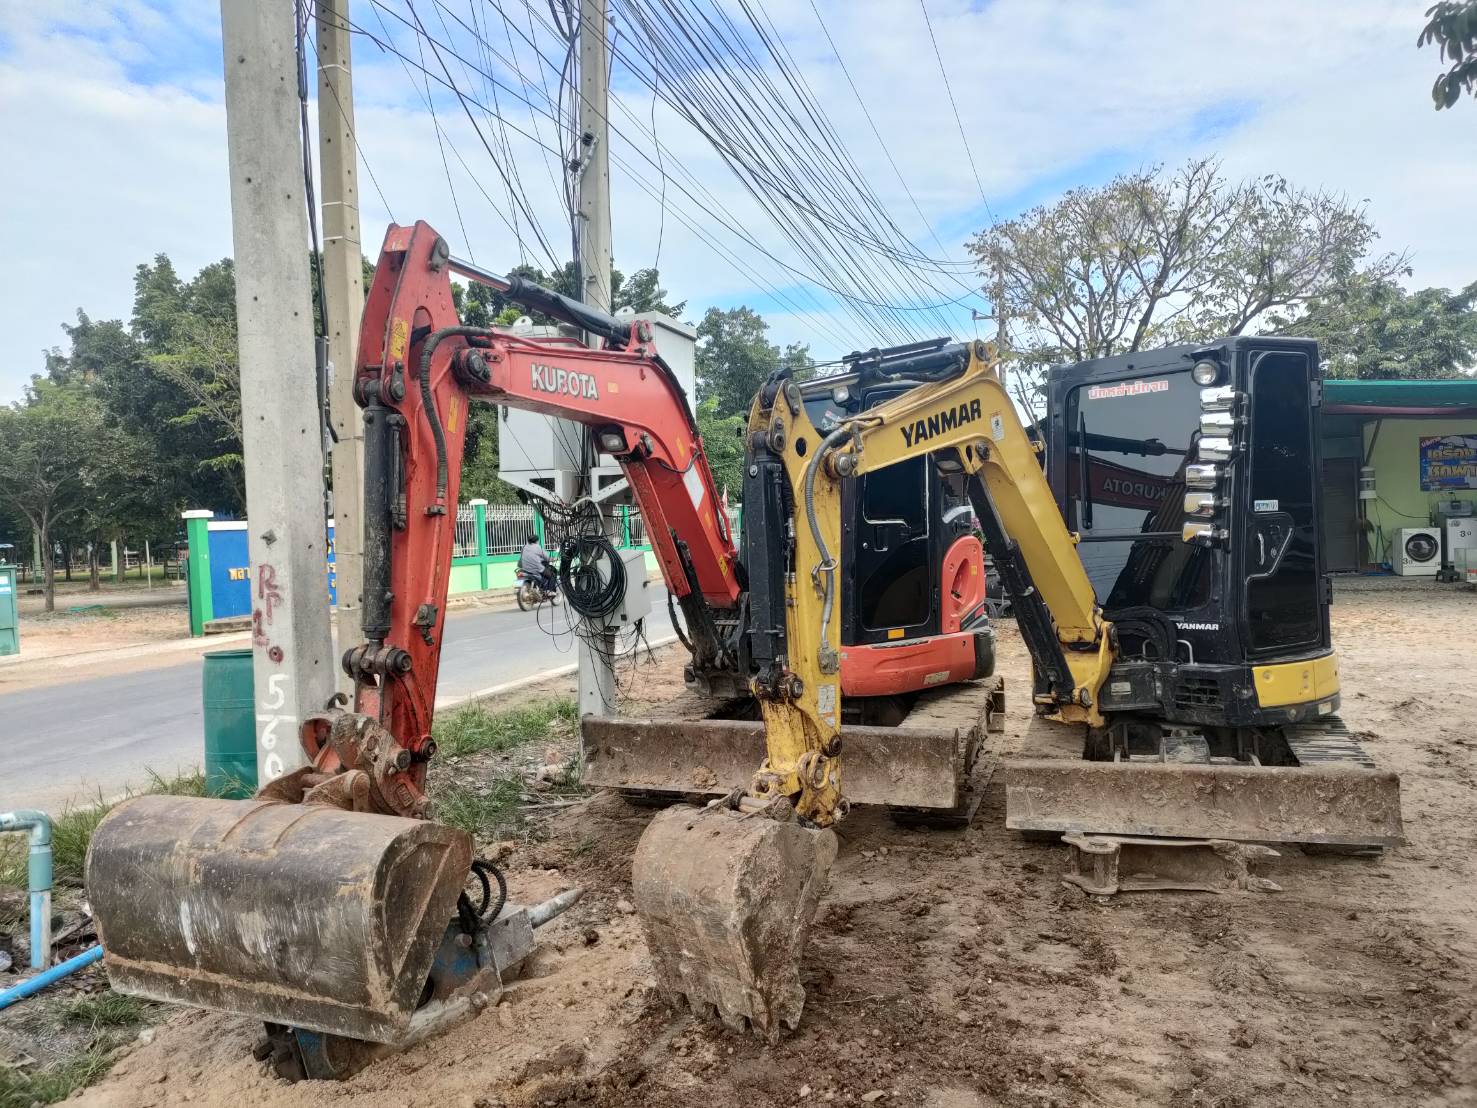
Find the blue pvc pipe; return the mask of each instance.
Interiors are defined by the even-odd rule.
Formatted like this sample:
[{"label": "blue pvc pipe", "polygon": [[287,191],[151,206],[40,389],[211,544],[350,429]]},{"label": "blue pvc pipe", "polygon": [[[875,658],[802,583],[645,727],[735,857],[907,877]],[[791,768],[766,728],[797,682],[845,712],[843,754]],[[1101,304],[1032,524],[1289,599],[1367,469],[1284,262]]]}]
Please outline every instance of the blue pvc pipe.
[{"label": "blue pvc pipe", "polygon": [[30,996],[79,969],[101,959],[103,955],[103,948],[99,944],[70,959],[24,981],[0,993],[0,1011]]},{"label": "blue pvc pipe", "polygon": [[50,963],[51,931],[51,899],[53,882],[52,831],[51,819],[47,813],[37,810],[20,809],[0,814],[0,832],[29,831],[28,886],[30,898],[31,969],[44,970]]}]

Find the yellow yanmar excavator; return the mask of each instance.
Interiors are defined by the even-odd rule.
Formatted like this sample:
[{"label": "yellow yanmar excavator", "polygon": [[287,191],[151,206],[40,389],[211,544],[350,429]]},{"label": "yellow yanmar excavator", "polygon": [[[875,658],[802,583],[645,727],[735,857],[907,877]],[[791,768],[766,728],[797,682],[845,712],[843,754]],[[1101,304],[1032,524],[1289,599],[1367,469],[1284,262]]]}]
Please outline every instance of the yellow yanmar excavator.
[{"label": "yellow yanmar excavator", "polygon": [[[251,1013],[267,1020],[276,1053],[312,1076],[341,1076],[364,1042],[404,1044],[496,986],[500,916],[457,903],[472,858],[467,836],[436,824],[424,791],[430,724],[456,488],[446,442],[459,440],[469,394],[582,420],[625,468],[695,642],[694,667],[740,674],[761,711],[764,757],[754,773],[705,807],[674,806],[655,816],[637,847],[632,884],[661,987],[729,1023],[774,1038],[801,1018],[800,956],[837,847],[833,827],[848,811],[845,608],[844,499],[874,476],[916,462],[965,490],[1035,665],[1034,710],[1064,741],[1003,763],[1011,827],[1076,836],[1095,857],[1154,843],[1290,842],[1376,849],[1400,841],[1398,782],[1372,765],[1336,721],[1339,692],[1316,532],[1316,348],[1294,340],[1237,340],[1069,369],[1053,377],[1044,469],[983,344],[940,342],[853,357],[847,372],[857,387],[896,386],[882,403],[830,415],[783,372],[765,383],[747,422],[742,546],[733,547],[686,407],[650,404],[650,378],[670,387],[650,330],[505,280],[504,290],[605,340],[603,350],[460,325],[451,308],[448,250],[428,226],[391,228],[369,297],[358,374],[367,427],[366,642],[345,657],[358,689],[351,710],[330,709],[303,727],[310,765],[244,802],[136,798],[110,814],[93,839],[87,878],[111,981],[123,991]],[[1144,401],[1138,422],[1110,418],[1115,400]],[[702,768],[701,742],[675,776]]]}]

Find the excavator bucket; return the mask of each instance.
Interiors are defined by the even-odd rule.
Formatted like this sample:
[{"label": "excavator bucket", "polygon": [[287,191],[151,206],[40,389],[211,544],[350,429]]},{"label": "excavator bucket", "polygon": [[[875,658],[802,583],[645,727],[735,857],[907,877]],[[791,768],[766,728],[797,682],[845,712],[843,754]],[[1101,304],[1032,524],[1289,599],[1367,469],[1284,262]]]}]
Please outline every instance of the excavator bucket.
[{"label": "excavator bucket", "polygon": [[393,1042],[408,1029],[471,862],[471,841],[464,832],[431,822],[313,805],[143,795],[118,805],[97,828],[87,856],[86,881],[111,986],[122,992],[158,1000],[250,1014],[268,1022],[378,1042]]},{"label": "excavator bucket", "polygon": [[775,820],[761,813],[740,814],[718,806],[702,809],[680,806],[664,810],[653,819],[638,844],[633,865],[634,902],[643,923],[660,988],[669,995],[684,997],[698,1015],[718,1017],[736,1031],[751,1028],[772,1041],[799,1023],[805,996],[798,969],[811,923],[838,848],[835,833]]}]

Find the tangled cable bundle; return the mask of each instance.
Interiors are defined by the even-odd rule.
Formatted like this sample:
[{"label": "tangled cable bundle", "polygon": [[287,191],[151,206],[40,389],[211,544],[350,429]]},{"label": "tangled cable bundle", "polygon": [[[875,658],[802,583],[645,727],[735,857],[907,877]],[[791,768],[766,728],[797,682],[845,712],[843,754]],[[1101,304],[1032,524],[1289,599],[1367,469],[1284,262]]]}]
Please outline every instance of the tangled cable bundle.
[{"label": "tangled cable bundle", "polygon": [[627,581],[625,564],[613,543],[602,534],[577,536],[566,539],[561,549],[560,579],[566,601],[577,614],[590,622],[602,621],[616,612],[624,598]]},{"label": "tangled cable bundle", "polygon": [[[537,507],[543,518],[545,541],[559,552],[560,600],[553,606],[541,606],[536,616],[539,628],[556,641],[577,637],[585,648],[618,670],[622,661],[630,662],[629,681],[634,682],[637,656],[644,651],[648,661],[654,661],[643,619],[627,627],[610,627],[606,621],[620,608],[627,586],[627,569],[620,549],[606,533],[606,522],[597,503],[586,496],[573,502],[539,501]],[[565,616],[560,627],[556,613],[562,610]],[[614,641],[607,640],[606,630],[614,630]]]}]

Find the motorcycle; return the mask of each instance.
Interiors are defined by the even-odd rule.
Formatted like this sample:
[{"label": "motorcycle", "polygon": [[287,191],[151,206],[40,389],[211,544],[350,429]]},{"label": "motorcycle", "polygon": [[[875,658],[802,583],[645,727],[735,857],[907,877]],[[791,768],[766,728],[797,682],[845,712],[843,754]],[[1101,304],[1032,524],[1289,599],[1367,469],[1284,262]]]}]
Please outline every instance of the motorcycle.
[{"label": "motorcycle", "polygon": [[515,595],[519,609],[526,612],[536,609],[540,604],[554,599],[557,595],[557,588],[546,589],[538,576],[525,573],[521,568],[515,572],[517,583]]}]

